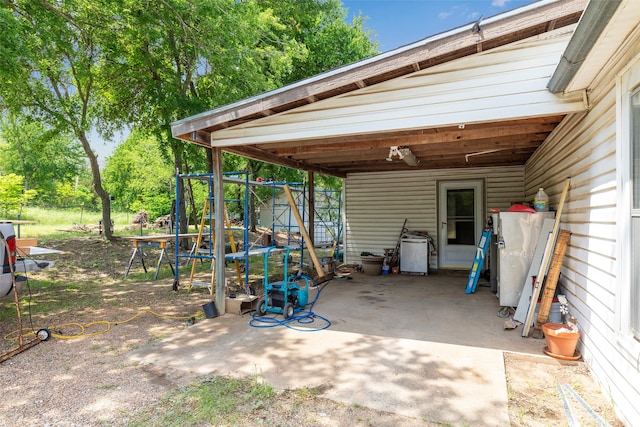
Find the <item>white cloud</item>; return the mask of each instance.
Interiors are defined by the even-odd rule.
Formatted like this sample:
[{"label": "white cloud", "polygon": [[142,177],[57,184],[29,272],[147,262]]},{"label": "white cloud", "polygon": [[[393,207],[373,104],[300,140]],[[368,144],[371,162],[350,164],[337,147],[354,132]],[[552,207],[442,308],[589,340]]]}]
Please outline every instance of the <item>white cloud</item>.
[{"label": "white cloud", "polygon": [[507,4],[509,0],[493,0],[492,2],[492,6],[497,7],[503,7]]},{"label": "white cloud", "polygon": [[467,18],[473,20],[477,20],[481,16],[479,12],[472,12],[467,15]]}]

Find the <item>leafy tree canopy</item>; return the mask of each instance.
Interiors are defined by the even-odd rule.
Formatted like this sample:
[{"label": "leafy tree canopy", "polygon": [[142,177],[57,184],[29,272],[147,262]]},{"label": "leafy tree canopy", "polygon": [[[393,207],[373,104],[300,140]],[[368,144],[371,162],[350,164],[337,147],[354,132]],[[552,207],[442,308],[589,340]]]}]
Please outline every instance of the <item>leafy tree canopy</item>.
[{"label": "leafy tree canopy", "polygon": [[159,146],[156,138],[139,130],[134,130],[126,141],[122,143],[108,159],[104,172],[105,187],[114,198],[113,204],[119,208],[135,212],[143,209],[147,211],[152,219],[170,212],[172,200],[175,196],[175,174],[171,165],[160,154]]},{"label": "leafy tree canopy", "polygon": [[[0,7],[0,107],[24,114],[44,124],[47,129],[63,129],[71,133],[81,144],[90,165],[94,189],[102,204],[104,224],[110,222],[110,197],[103,187],[99,165],[89,137],[91,129],[97,128],[105,137],[124,127],[140,127],[155,136],[164,158],[173,161],[173,169],[181,172],[204,171],[207,163],[202,148],[172,139],[170,133],[170,122],[252,96],[376,53],[376,46],[372,43],[360,17],[351,24],[344,23],[345,12],[338,0],[131,0],[109,1],[83,0],[2,0]],[[181,194],[178,206],[184,206]]]},{"label": "leafy tree canopy", "polygon": [[70,185],[76,181],[78,177],[86,173],[86,164],[80,144],[68,134],[59,132],[54,129],[47,129],[43,124],[9,115],[4,121],[0,122],[0,172],[7,174],[13,173],[24,177],[24,189],[35,189],[38,193],[38,199],[33,201],[40,205],[47,205],[56,202],[56,190],[59,185],[66,183]]},{"label": "leafy tree canopy", "polygon": [[14,215],[20,212],[21,207],[27,204],[30,200],[34,198],[37,194],[35,190],[24,190],[24,177],[14,174],[9,174],[7,175],[0,175],[0,213],[7,215]]},{"label": "leafy tree canopy", "polygon": [[[54,129],[63,129],[71,133],[81,144],[90,165],[94,190],[101,200],[103,223],[110,223],[110,202],[108,193],[103,189],[98,160],[89,140],[89,131],[99,122],[101,107],[108,102],[100,93],[99,71],[104,58],[99,29],[105,28],[107,23],[116,18],[110,11],[110,2],[97,2],[90,0],[33,1],[29,0],[3,0],[0,6],[0,25],[3,29],[0,56],[0,105],[13,112],[25,115]],[[108,227],[104,237],[111,238],[111,231]]]}]

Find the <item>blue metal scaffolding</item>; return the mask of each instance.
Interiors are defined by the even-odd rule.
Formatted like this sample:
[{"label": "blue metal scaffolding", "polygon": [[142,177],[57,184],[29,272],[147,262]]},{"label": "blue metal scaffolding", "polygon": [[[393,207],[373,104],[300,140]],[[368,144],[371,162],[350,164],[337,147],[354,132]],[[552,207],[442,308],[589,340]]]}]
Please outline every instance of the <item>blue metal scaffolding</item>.
[{"label": "blue metal scaffolding", "polygon": [[[305,199],[306,187],[305,183],[292,183],[265,181],[251,181],[247,171],[240,172],[227,172],[223,174],[223,185],[235,184],[243,186],[243,191],[235,193],[242,196],[238,198],[224,198],[225,206],[232,203],[241,204],[243,215],[241,227],[230,227],[225,225],[225,232],[242,231],[242,249],[237,251],[225,254],[225,261],[244,262],[244,283],[239,284],[246,287],[249,282],[249,258],[261,255],[269,248],[277,244],[275,239],[278,225],[287,232],[287,242],[278,242],[292,249],[300,251],[300,267],[304,266],[304,251],[306,243],[302,237],[295,241],[291,230],[306,225],[294,224],[290,203],[277,203],[277,189],[287,186],[293,186],[296,193],[302,195],[302,201],[296,200],[296,204],[300,203],[301,207],[300,212],[303,218],[303,222],[307,222],[306,215],[307,204]],[[179,207],[176,202],[175,217],[175,257],[176,263],[174,285],[174,290],[178,287],[180,279],[180,260],[186,260],[192,262],[203,260],[214,262],[215,258],[213,241],[215,225],[213,219],[214,188],[212,174],[176,174],[176,200],[179,200],[180,187],[185,180],[197,180],[205,182],[207,186],[207,202],[209,206],[209,213],[205,218],[207,222],[206,234],[202,234],[210,244],[204,250],[194,245],[189,253],[180,252],[179,241]],[[271,223],[267,228],[271,230],[272,241],[268,242],[261,241],[268,244],[249,243],[249,199],[252,186],[261,187],[268,187],[272,189]],[[328,204],[316,207],[315,212],[331,212],[331,223],[337,222],[335,228],[334,245],[339,249],[342,228],[341,223],[341,192],[332,190],[318,190],[315,194],[320,194],[325,198],[334,200]],[[280,221],[276,214],[278,207],[286,207],[287,221]],[[338,251],[334,251],[334,259],[338,257]],[[323,221],[323,214],[317,215]]]}]

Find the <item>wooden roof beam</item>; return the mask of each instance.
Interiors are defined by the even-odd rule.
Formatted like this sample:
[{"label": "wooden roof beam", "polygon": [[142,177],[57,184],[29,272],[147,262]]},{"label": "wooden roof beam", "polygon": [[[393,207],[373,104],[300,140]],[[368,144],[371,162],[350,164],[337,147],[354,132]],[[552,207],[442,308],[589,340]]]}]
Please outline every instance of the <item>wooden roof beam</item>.
[{"label": "wooden roof beam", "polygon": [[[543,135],[536,138],[528,136],[524,136],[517,139],[495,139],[491,138],[483,140],[458,142],[437,144],[426,146],[405,145],[419,158],[451,153],[453,152],[467,154],[474,152],[490,150],[529,149],[536,149],[546,139]],[[293,157],[297,160],[302,161],[310,160],[317,164],[327,162],[331,162],[331,159],[340,158],[358,157],[362,161],[379,159],[384,158],[388,155],[388,147],[377,148],[347,149],[340,152],[335,151],[329,152],[300,154]]]},{"label": "wooden roof beam", "polygon": [[277,156],[255,147],[249,146],[236,146],[232,147],[226,147],[222,150],[250,158],[278,165],[300,170],[310,171],[326,175],[342,178],[346,178],[346,174],[339,171],[313,165],[287,158]]},{"label": "wooden roof beam", "polygon": [[[509,127],[487,128],[476,130],[469,129],[461,130],[453,130],[422,135],[399,136],[391,138],[371,139],[372,135],[367,139],[357,141],[349,140],[347,149],[352,150],[374,148],[387,148],[391,146],[411,146],[463,141],[470,141],[503,137],[514,137],[533,134],[546,135],[555,129],[555,124],[534,124]],[[334,153],[339,150],[345,150],[345,142],[339,142],[324,144],[311,144],[307,142],[298,142],[294,145],[278,144],[270,150],[266,145],[261,147],[279,156],[292,156],[316,153]]]},{"label": "wooden roof beam", "polygon": [[176,137],[179,139],[186,140],[211,149],[211,133],[203,130],[198,131],[194,131],[189,135],[184,135],[180,137]]}]

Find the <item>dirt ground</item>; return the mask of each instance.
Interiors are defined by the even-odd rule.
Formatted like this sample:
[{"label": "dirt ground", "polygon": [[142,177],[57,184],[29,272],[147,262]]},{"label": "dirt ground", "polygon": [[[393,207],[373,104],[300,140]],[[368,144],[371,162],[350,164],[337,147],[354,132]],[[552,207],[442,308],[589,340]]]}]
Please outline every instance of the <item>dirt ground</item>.
[{"label": "dirt ground", "polygon": [[[57,262],[54,268],[30,276],[31,316],[27,306],[22,307],[23,323],[36,329],[46,326],[62,338],[53,338],[19,354],[0,364],[1,414],[0,425],[128,425],[138,412],[159,405],[168,393],[197,379],[172,372],[163,372],[136,365],[127,358],[127,353],[154,340],[162,339],[188,327],[188,319],[196,313],[201,317],[202,305],[211,300],[208,291],[202,288],[188,292],[183,289],[172,291],[172,275],[167,265],[163,266],[160,280],[151,281],[152,271],[144,276],[137,262],[129,278],[122,280],[131,252],[131,243],[123,241],[108,243],[93,236],[45,242],[40,245],[64,251],[52,257]],[[567,383],[586,403],[588,408],[614,426],[622,426],[592,378],[586,365],[581,362],[562,362],[507,353],[505,357],[509,402],[509,414],[512,426],[565,426],[569,424],[557,383]],[[280,395],[279,410],[261,414],[259,419],[247,420],[247,425],[291,425],[295,419],[290,412],[315,414],[314,422],[305,425],[440,425],[361,407],[354,407],[316,397],[298,403],[291,409],[290,395],[283,391]],[[0,301],[0,332],[4,338],[18,327],[14,306],[8,297]],[[584,426],[597,425],[591,413],[565,392],[573,416]],[[1,354],[15,348],[17,342],[3,339],[0,345]],[[66,287],[64,283],[87,283],[86,287]],[[64,301],[72,298],[77,304],[72,308]]]}]

